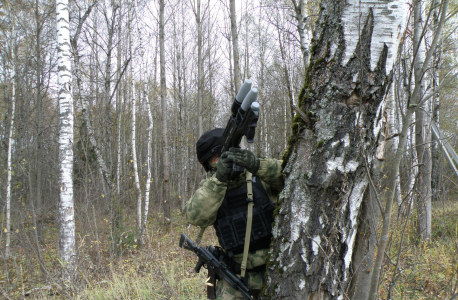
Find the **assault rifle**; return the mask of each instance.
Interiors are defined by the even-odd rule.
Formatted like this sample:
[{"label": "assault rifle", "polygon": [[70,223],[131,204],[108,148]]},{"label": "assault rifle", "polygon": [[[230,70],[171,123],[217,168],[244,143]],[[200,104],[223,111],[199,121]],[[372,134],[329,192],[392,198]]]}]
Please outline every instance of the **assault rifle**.
[{"label": "assault rifle", "polygon": [[209,279],[211,286],[207,286],[207,297],[211,300],[216,298],[215,288],[217,275],[219,279],[222,279],[229,283],[230,285],[239,291],[248,299],[254,299],[250,296],[248,287],[233,273],[230,270],[226,264],[221,259],[220,251],[211,246],[207,247],[198,247],[182,232],[180,239],[179,246],[184,249],[192,251],[197,255],[199,259],[195,268],[195,272],[199,273],[202,266],[205,266],[208,270]]},{"label": "assault rifle", "polygon": [[[226,126],[225,130],[221,139],[221,146],[219,150],[219,155],[233,147],[238,147],[244,135],[248,143],[252,143],[255,135],[255,131],[259,117],[259,104],[256,100],[258,91],[255,88],[251,89],[251,80],[245,80],[245,81],[235,98],[231,108],[231,115]],[[232,172],[228,179],[234,179],[243,172],[244,168],[234,163]]]}]

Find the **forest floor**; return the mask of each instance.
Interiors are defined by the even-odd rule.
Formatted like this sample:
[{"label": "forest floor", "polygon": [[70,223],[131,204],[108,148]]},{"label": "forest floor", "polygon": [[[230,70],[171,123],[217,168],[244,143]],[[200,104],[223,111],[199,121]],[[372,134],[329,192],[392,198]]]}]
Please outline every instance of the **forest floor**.
[{"label": "forest floor", "polygon": [[[71,287],[51,278],[59,278],[60,263],[58,251],[58,225],[51,223],[46,226],[46,244],[41,247],[44,265],[48,273],[47,280],[43,280],[36,252],[32,246],[33,236],[31,232],[15,230],[12,257],[0,260],[0,299],[173,299],[206,299],[206,270],[198,274],[193,271],[198,258],[192,252],[178,248],[180,233],[184,233],[194,240],[197,235],[197,228],[186,226],[184,218],[177,209],[173,214],[172,227],[164,228],[162,215],[156,214],[151,215],[143,249],[138,250],[134,235],[135,230],[126,230],[123,236],[123,254],[115,257],[110,254],[109,223],[106,218],[97,222],[98,235],[81,233],[82,224],[77,226],[78,251],[78,283]],[[415,233],[415,213],[411,214],[407,223],[394,220],[390,251],[384,267],[383,281],[380,287],[380,299],[388,299],[390,294],[392,299],[451,299],[452,295],[458,292],[458,203],[455,201],[447,203],[435,203],[433,211],[433,233],[432,240],[428,242],[420,242]],[[202,245],[217,245],[217,239],[213,229],[208,229],[205,233]]]}]

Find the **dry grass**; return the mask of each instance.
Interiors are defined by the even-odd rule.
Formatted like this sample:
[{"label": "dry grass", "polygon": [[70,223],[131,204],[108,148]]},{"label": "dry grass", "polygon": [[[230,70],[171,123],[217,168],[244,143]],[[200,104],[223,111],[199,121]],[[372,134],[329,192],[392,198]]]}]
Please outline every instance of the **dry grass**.
[{"label": "dry grass", "polygon": [[[151,218],[150,229],[145,239],[145,245],[141,251],[132,250],[127,252],[112,265],[109,277],[98,283],[90,284],[78,295],[77,299],[95,299],[99,300],[106,299],[206,299],[206,289],[204,283],[206,279],[206,271],[196,274],[194,269],[197,259],[194,253],[179,248],[178,244],[181,232],[185,233],[192,237],[196,236],[195,228],[187,228],[182,216],[176,211],[174,216],[175,224],[166,231],[161,223],[162,217],[158,215]],[[216,237],[213,230],[208,230],[205,235],[205,243],[212,244],[216,243]]]},{"label": "dry grass", "polygon": [[[433,203],[432,218],[432,241],[420,241],[416,232],[416,215],[412,213],[407,222],[402,244],[401,243],[402,232],[405,224],[400,223],[393,237],[389,254],[392,261],[385,264],[385,272],[380,292],[381,299],[387,299],[391,283],[391,299],[451,299],[454,294],[458,292],[458,203],[455,201],[446,203]],[[394,272],[396,263],[398,263],[398,271]]]},{"label": "dry grass", "polygon": [[[78,236],[79,254],[78,282],[75,286],[63,288],[64,284],[48,279],[59,277],[58,232],[55,224],[48,224],[46,242],[42,250],[46,268],[51,274],[46,281],[42,281],[36,255],[30,246],[32,236],[26,229],[16,235],[12,258],[0,261],[0,299],[173,299],[206,299],[206,270],[197,275],[193,270],[198,259],[194,254],[178,247],[179,236],[183,232],[193,239],[197,236],[197,228],[187,228],[184,219],[178,211],[174,211],[172,227],[165,230],[162,224],[162,218],[160,214],[151,215],[143,249],[137,250],[131,234],[134,230],[134,224],[126,225],[125,238],[124,254],[114,257],[109,254],[109,228],[107,220],[100,220],[97,227],[100,232],[100,261],[97,261],[96,242],[90,234]],[[433,213],[433,238],[431,242],[420,242],[415,232],[415,215],[410,216],[401,246],[403,224],[399,224],[392,239],[389,253],[392,263],[388,261],[385,265],[383,280],[380,291],[380,299],[387,299],[390,285],[393,281],[394,267],[399,255],[399,268],[403,272],[394,279],[391,290],[391,299],[449,299],[456,292],[458,265],[458,204],[454,203],[436,204]],[[213,228],[205,233],[203,245],[218,244]]]},{"label": "dry grass", "polygon": [[[13,256],[6,260],[0,261],[0,299],[66,299],[70,298],[81,299],[206,299],[206,289],[204,283],[206,279],[206,269],[197,274],[193,271],[198,258],[192,252],[178,248],[179,238],[182,232],[193,238],[197,236],[196,228],[187,228],[184,219],[178,211],[174,211],[173,226],[164,229],[162,222],[163,218],[160,214],[151,216],[145,239],[144,247],[139,251],[135,242],[130,240],[132,230],[126,230],[124,235],[126,239],[122,256],[112,257],[108,251],[110,243],[108,222],[101,219],[97,227],[100,231],[99,236],[105,236],[105,240],[100,239],[100,261],[97,261],[96,242],[90,235],[78,236],[79,253],[78,272],[78,283],[74,286],[65,286],[60,282],[49,278],[59,278],[58,271],[60,267],[58,252],[58,233],[56,228],[51,227],[47,232],[47,241],[57,241],[52,243],[47,243],[42,252],[47,270],[50,274],[46,281],[41,281],[39,265],[31,247],[22,241],[15,241],[15,246],[12,250]],[[216,244],[217,240],[213,229],[208,229],[204,236],[204,244]],[[14,237],[17,239],[23,238],[29,232]]]}]

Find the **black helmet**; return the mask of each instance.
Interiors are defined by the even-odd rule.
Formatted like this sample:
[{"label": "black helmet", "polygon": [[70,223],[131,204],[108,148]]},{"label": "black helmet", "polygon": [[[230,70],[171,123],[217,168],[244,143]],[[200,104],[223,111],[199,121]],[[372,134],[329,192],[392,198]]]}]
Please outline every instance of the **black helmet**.
[{"label": "black helmet", "polygon": [[199,138],[196,144],[196,149],[197,157],[199,161],[204,167],[206,172],[207,172],[212,168],[208,162],[209,159],[217,153],[219,153],[221,146],[220,141],[222,137],[224,132],[224,128],[215,128],[215,129],[207,131]]}]

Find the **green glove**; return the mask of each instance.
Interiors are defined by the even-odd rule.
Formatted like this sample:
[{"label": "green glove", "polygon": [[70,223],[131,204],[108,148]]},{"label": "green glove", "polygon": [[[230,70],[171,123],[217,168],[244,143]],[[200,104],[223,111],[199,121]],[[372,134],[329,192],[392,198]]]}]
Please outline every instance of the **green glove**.
[{"label": "green glove", "polygon": [[237,164],[243,167],[248,171],[255,175],[257,171],[258,171],[260,166],[260,162],[256,155],[252,152],[248,150],[236,148],[230,148],[228,158],[230,159]]},{"label": "green glove", "polygon": [[216,177],[219,181],[223,182],[227,181],[232,171],[233,160],[228,157],[229,152],[227,151],[223,153],[222,153],[216,165],[217,170],[216,171]]}]

